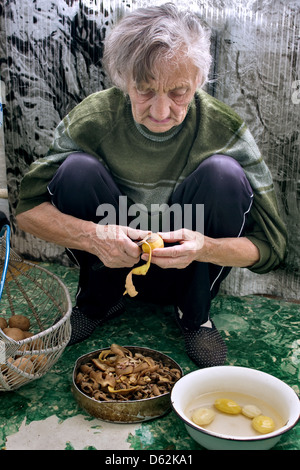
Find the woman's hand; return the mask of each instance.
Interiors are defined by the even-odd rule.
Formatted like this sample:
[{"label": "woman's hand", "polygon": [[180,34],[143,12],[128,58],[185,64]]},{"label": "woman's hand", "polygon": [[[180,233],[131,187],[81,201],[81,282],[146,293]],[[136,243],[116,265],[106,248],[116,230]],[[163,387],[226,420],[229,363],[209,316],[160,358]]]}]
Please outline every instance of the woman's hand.
[{"label": "woman's hand", "polygon": [[150,232],[130,228],[130,227],[114,225],[101,225],[97,224],[97,239],[94,240],[91,248],[93,252],[102,262],[106,266],[112,268],[132,267],[139,262],[140,257],[142,250],[135,242],[146,237]]},{"label": "woman's hand", "polygon": [[[163,239],[166,244],[178,243],[176,245],[166,246],[163,248],[154,249],[152,253],[152,263],[162,268],[172,268],[183,269],[199,258],[204,242],[204,237],[201,233],[192,231],[188,229],[181,229],[176,231],[165,233],[158,233]],[[143,254],[142,259],[146,260],[149,256]]]},{"label": "woman's hand", "polygon": [[[97,224],[93,222],[79,219],[62,213],[50,203],[46,202],[36,207],[18,215],[17,220],[19,227],[23,230],[39,238],[67,248],[85,251],[97,256],[105,266],[113,268],[132,267],[139,261],[141,250],[135,242],[146,237],[151,232],[121,226]],[[182,229],[172,232],[160,233],[165,243],[176,243],[175,245],[153,250],[151,262],[162,268],[172,268],[183,269],[194,261],[211,263],[222,266],[249,267],[259,261],[260,253],[256,246],[248,239],[244,237],[238,238],[226,238],[214,239],[188,229]],[[142,258],[147,261],[148,255],[143,253]]]},{"label": "woman's hand", "polygon": [[45,202],[17,216],[17,223],[21,229],[43,240],[57,244],[66,248],[79,250],[87,252],[97,256],[105,266],[112,268],[131,267],[138,262],[141,253],[141,249],[135,242],[147,236],[151,232],[131,228],[113,225],[103,225],[81,219],[65,214],[61,212],[49,202]]},{"label": "woman's hand", "polygon": [[[166,244],[176,242],[176,245],[153,250],[151,262],[164,269],[171,268],[184,269],[194,261],[209,263],[220,266],[237,267],[251,267],[260,260],[260,254],[258,249],[247,237],[242,237],[236,238],[232,237],[215,239],[204,235],[198,232],[187,229],[181,229],[176,231],[160,234]],[[148,255],[143,254],[142,259],[147,260]]]}]

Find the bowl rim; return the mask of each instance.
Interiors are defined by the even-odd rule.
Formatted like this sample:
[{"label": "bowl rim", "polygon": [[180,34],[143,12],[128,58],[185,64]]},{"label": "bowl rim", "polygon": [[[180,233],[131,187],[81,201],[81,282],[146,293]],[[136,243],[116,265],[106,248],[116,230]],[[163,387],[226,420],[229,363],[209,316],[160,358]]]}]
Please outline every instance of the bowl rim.
[{"label": "bowl rim", "polygon": [[[157,396],[147,398],[132,400],[109,400],[101,401],[89,396],[79,389],[75,382],[75,373],[81,360],[94,354],[99,354],[101,351],[109,349],[109,347],[105,347],[90,352],[80,356],[75,362],[72,375],[72,385],[78,393],[79,393],[85,398],[91,400],[99,404],[111,404],[126,405],[134,403],[147,402],[154,400],[160,399],[171,394],[171,391],[161,394]],[[178,368],[181,374],[181,378],[184,376],[183,371],[180,365],[171,357],[166,354],[154,349],[142,346],[121,346],[124,348],[129,349],[137,349],[159,354],[173,362]]]},{"label": "bowl rim", "polygon": [[[197,431],[207,435],[214,438],[233,441],[250,442],[277,438],[278,437],[287,432],[295,426],[300,419],[300,400],[296,392],[290,386],[280,379],[275,376],[260,370],[248,367],[225,365],[223,366],[214,366],[209,368],[203,369],[198,369],[190,372],[181,377],[173,386],[171,392],[171,404],[174,411],[179,418],[183,421],[185,425],[192,428]],[[224,367],[225,368],[249,370],[268,376],[283,383],[295,396],[298,400],[299,406],[299,414],[290,424],[286,424],[278,429],[272,432],[265,434],[254,436],[234,436],[213,431],[211,431],[197,425],[190,420],[178,411],[174,403],[173,396],[176,390],[174,390],[177,384],[188,376],[192,374],[199,374],[201,371],[209,369],[220,369],[221,367],[224,371]]]}]

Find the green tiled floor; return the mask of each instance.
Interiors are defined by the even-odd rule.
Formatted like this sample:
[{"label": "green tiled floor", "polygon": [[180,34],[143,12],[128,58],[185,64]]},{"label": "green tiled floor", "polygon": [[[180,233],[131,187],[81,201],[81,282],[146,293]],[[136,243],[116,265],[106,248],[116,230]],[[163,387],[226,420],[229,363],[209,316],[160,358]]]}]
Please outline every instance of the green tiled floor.
[{"label": "green tiled floor", "polygon": [[[58,362],[43,378],[26,385],[14,392],[0,392],[0,448],[13,449],[59,449],[138,450],[142,449],[157,450],[203,450],[187,434],[184,426],[172,411],[162,418],[136,425],[116,424],[108,423],[92,418],[79,408],[71,392],[71,383],[73,367],[77,357],[115,342],[124,345],[144,346],[159,350],[173,357],[181,366],[185,373],[194,370],[195,366],[186,356],[181,335],[176,325],[171,308],[160,309],[152,305],[145,305],[130,300],[125,314],[99,329],[85,342],[67,348]],[[282,301],[255,296],[249,296],[241,298],[219,295],[213,303],[212,310],[213,319],[226,340],[228,348],[228,364],[253,367],[269,373],[283,380],[299,394],[300,362],[299,305]],[[45,263],[44,267],[56,273],[64,282],[69,289],[73,300],[77,284],[78,270]],[[283,450],[300,450],[300,422],[296,427],[285,436],[274,449]]]}]

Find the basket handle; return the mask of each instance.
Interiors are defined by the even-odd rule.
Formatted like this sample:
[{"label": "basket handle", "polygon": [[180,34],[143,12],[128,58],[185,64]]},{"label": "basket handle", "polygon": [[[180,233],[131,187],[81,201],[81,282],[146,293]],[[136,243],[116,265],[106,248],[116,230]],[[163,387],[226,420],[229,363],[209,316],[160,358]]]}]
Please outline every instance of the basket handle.
[{"label": "basket handle", "polygon": [[5,256],[3,270],[1,275],[0,288],[0,299],[1,301],[5,281],[7,272],[10,254],[10,228],[9,224],[5,224],[2,228],[0,234],[0,244],[2,239],[5,237]]},{"label": "basket handle", "polygon": [[19,343],[11,338],[7,337],[4,332],[0,329],[0,358],[3,359],[3,354],[6,360],[9,356],[14,356],[17,351],[18,351],[20,347]]}]

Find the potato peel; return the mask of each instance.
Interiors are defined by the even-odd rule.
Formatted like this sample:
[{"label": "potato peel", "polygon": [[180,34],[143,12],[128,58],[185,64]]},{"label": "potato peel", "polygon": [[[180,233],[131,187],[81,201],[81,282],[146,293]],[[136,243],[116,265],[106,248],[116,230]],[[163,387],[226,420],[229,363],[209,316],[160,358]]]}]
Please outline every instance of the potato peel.
[{"label": "potato peel", "polygon": [[144,244],[148,245],[149,253],[149,257],[147,261],[144,265],[134,268],[130,271],[126,278],[125,285],[125,291],[123,295],[127,294],[131,297],[135,297],[138,293],[134,285],[132,280],[132,276],[133,274],[140,275],[146,275],[150,267],[152,251],[151,247],[145,239]]},{"label": "potato peel", "polygon": [[[125,281],[125,291],[123,295],[127,294],[131,297],[135,297],[138,293],[133,283],[132,276],[133,274],[138,275],[146,275],[150,267],[152,254],[152,250],[158,246],[163,247],[163,241],[160,236],[156,234],[152,234],[142,241],[142,251],[148,253],[149,257],[147,261],[144,265],[133,268],[128,274]],[[160,245],[157,245],[154,241],[153,249],[149,241],[154,238],[155,239],[160,238]]]}]

